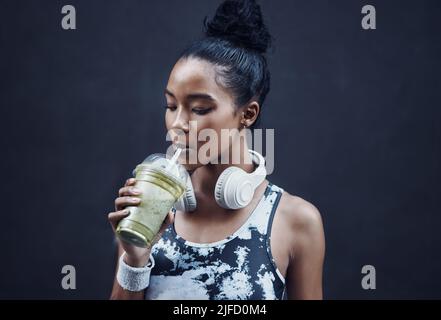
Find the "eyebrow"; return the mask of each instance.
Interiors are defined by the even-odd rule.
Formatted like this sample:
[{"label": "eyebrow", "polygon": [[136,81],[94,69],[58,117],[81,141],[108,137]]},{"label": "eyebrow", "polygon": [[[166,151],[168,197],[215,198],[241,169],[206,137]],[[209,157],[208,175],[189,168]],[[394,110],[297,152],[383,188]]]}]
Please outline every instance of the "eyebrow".
[{"label": "eyebrow", "polygon": [[[207,100],[215,102],[216,100],[215,98],[208,94],[202,93],[191,93],[186,96],[186,99],[191,100],[196,100],[200,99]],[[165,89],[165,94],[175,98],[175,95],[167,89]]]}]

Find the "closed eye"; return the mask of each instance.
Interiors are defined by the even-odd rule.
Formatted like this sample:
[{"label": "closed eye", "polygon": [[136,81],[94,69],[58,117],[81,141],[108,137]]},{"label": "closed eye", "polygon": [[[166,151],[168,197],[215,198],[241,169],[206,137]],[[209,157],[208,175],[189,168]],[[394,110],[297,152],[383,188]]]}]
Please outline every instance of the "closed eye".
[{"label": "closed eye", "polygon": [[176,107],[174,106],[170,106],[166,105],[165,108],[166,109],[170,109],[172,111],[176,110]]},{"label": "closed eye", "polygon": [[198,115],[204,115],[208,113],[212,110],[212,108],[208,108],[200,109],[195,108],[191,110],[193,111],[193,112]]}]

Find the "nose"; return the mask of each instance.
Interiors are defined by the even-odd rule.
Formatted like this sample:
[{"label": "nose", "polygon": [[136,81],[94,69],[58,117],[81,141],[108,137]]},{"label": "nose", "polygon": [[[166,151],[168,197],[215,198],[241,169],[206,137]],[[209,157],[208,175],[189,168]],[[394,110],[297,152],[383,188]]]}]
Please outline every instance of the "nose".
[{"label": "nose", "polygon": [[173,120],[172,125],[172,129],[176,129],[184,131],[186,133],[190,132],[189,131],[189,119],[187,114],[186,116],[186,112],[183,109],[185,108],[178,108],[176,116]]}]

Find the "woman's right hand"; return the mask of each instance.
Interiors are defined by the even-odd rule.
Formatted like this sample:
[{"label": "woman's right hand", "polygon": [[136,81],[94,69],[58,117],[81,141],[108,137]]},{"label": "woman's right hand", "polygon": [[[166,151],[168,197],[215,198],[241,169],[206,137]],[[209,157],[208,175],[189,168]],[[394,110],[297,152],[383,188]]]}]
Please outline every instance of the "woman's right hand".
[{"label": "woman's right hand", "polygon": [[[125,208],[128,206],[135,206],[139,205],[141,200],[139,197],[141,195],[141,191],[135,187],[136,179],[134,178],[128,179],[123,187],[119,189],[119,195],[115,200],[115,212],[110,212],[108,215],[108,219],[115,233],[119,221],[129,215],[129,210]],[[119,242],[126,253],[125,262],[134,267],[144,267],[148,262],[151,250],[151,246],[157,242],[161,237],[166,228],[173,222],[174,215],[170,212],[164,221],[158,234],[154,238],[150,247],[145,248],[137,247],[124,241],[119,240]]]}]

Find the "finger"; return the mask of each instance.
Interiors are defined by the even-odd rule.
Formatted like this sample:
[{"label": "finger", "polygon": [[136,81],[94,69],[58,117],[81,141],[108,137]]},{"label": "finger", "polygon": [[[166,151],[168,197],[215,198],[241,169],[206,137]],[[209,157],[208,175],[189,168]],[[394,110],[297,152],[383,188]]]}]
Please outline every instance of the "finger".
[{"label": "finger", "polygon": [[133,196],[139,195],[142,193],[141,190],[135,187],[131,186],[126,186],[121,188],[120,188],[118,193],[120,197],[123,196],[130,196],[135,195]]},{"label": "finger", "polygon": [[116,227],[116,226],[120,220],[127,216],[130,213],[129,210],[119,210],[121,211],[111,212],[108,215],[108,219],[112,226],[115,231]]},{"label": "finger", "polygon": [[134,178],[130,178],[126,180],[125,185],[126,186],[134,185],[136,181],[136,179]]},{"label": "finger", "polygon": [[115,199],[115,207],[117,211],[121,210],[128,206],[136,206],[140,204],[141,200],[141,199],[137,197],[133,197],[125,196],[123,197],[119,197]]}]

